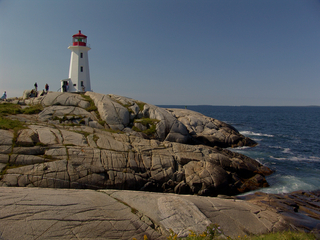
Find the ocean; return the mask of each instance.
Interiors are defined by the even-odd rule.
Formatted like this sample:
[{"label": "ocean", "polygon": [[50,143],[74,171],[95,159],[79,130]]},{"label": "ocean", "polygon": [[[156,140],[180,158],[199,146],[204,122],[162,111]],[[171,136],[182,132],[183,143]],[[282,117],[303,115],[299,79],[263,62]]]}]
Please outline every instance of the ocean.
[{"label": "ocean", "polygon": [[[273,174],[266,177],[270,187],[257,190],[268,193],[286,193],[299,190],[309,191],[320,189],[320,107],[273,107],[239,106],[216,106],[201,105],[197,106],[187,106],[188,109],[199,112],[205,115],[227,123],[233,126],[242,134],[256,141],[258,145],[254,147],[250,147],[230,148],[229,150],[239,152],[256,160],[273,170]],[[185,108],[185,106],[163,105],[159,107],[170,108]]]}]

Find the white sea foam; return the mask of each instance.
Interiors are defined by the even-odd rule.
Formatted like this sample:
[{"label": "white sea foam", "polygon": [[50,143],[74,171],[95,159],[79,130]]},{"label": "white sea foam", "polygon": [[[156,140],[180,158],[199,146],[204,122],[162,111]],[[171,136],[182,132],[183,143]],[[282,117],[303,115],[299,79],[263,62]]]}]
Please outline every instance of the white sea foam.
[{"label": "white sea foam", "polygon": [[276,175],[271,175],[271,178],[267,178],[267,180],[270,184],[270,187],[260,189],[243,194],[242,195],[252,194],[254,192],[258,191],[268,193],[278,194],[279,193],[288,193],[302,189],[306,191],[312,191],[318,189],[318,183],[317,179],[309,178],[311,179],[301,179],[297,177],[290,175],[283,176],[279,174],[274,174]]},{"label": "white sea foam", "polygon": [[246,146],[243,146],[234,148],[232,149],[241,150],[250,148],[252,147]]},{"label": "white sea foam", "polygon": [[291,153],[292,155],[291,149],[289,148],[284,148],[283,153]]},{"label": "white sea foam", "polygon": [[267,193],[287,193],[303,189],[309,191],[307,190],[311,191],[314,190],[318,188],[318,184],[317,184],[310,179],[306,182],[307,179],[301,179],[295,176],[290,175],[284,176],[277,175],[277,183],[271,185],[271,187],[261,190]]},{"label": "white sea foam", "polygon": [[250,131],[242,131],[240,132],[241,134],[247,136],[245,135],[253,136],[257,136],[270,137],[274,137],[274,135],[267,134],[261,133],[257,133]]},{"label": "white sea foam", "polygon": [[312,156],[306,157],[300,156],[296,156],[280,157],[275,157],[271,155],[269,157],[273,159],[275,159],[281,161],[287,161],[300,162],[304,161],[309,162],[307,161],[312,162],[320,162],[320,157]]},{"label": "white sea foam", "polygon": [[270,155],[269,157],[277,160],[283,161],[284,160],[289,160],[286,158],[275,157]]},{"label": "white sea foam", "polygon": [[288,160],[297,162],[302,161],[318,162],[320,162],[320,157],[310,156],[309,157],[295,156],[296,157],[292,157],[288,158]]},{"label": "white sea foam", "polygon": [[269,148],[279,149],[283,149],[283,147],[279,146],[269,146]]}]

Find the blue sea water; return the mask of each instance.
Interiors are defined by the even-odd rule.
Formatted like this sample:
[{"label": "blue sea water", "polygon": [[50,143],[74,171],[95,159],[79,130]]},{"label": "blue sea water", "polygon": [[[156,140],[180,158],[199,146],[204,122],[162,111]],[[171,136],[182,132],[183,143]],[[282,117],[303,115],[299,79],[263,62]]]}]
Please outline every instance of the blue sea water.
[{"label": "blue sea water", "polygon": [[[300,190],[308,191],[313,190],[320,189],[320,107],[278,107],[228,106],[187,106],[188,109],[199,112],[205,115],[225,122],[233,126],[242,134],[255,140],[259,145],[253,148],[247,147],[229,149],[248,156],[255,159],[275,171],[273,174],[267,177],[270,187],[258,190],[267,193],[285,193]],[[160,107],[181,108],[185,108],[185,106],[174,106],[162,106]]]}]

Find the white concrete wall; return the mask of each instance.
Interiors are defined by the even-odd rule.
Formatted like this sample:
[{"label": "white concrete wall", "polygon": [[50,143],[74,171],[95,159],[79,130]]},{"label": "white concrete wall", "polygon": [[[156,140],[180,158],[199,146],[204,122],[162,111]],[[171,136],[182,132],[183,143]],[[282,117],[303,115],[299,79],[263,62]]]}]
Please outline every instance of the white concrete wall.
[{"label": "white concrete wall", "polygon": [[[71,54],[69,72],[69,78],[71,79],[69,85],[69,92],[82,92],[81,83],[82,80],[85,88],[85,91],[91,91],[90,75],[89,70],[88,52],[91,48],[84,46],[70,46],[67,48],[71,50]],[[82,52],[83,54],[83,58],[80,57]],[[83,72],[81,72],[81,67],[83,67]],[[76,84],[76,86],[72,85]]]}]

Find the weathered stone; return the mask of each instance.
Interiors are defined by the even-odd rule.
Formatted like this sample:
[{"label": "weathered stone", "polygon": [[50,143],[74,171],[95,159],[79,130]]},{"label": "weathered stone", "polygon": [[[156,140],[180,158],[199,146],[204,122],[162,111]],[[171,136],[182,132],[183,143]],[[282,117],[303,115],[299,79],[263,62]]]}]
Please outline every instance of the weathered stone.
[{"label": "weathered stone", "polygon": [[12,152],[12,153],[28,155],[40,155],[44,154],[45,150],[45,148],[41,146],[35,146],[33,147],[14,147],[13,151]]},{"label": "weathered stone", "polygon": [[39,140],[38,135],[31,129],[23,129],[18,132],[18,136],[16,140],[16,144],[20,146],[34,146]]},{"label": "weathered stone", "polygon": [[14,137],[13,132],[6,130],[0,129],[0,145],[12,145],[13,135]]},{"label": "weathered stone", "polygon": [[90,97],[94,102],[98,109],[100,116],[110,127],[111,128],[117,130],[121,130],[125,128],[129,123],[129,113],[127,109],[120,104],[116,102],[111,100],[109,96],[92,92],[86,92],[86,95],[90,96]]},{"label": "weathered stone", "polygon": [[0,145],[0,154],[7,154],[11,153],[12,149],[12,146],[8,145]]},{"label": "weathered stone", "polygon": [[128,144],[115,140],[115,139],[112,135],[112,134],[105,133],[107,134],[100,134],[98,133],[94,135],[99,139],[96,142],[97,146],[100,148],[112,150],[119,151],[128,151],[129,149],[129,148]]},{"label": "weathered stone", "polygon": [[85,136],[79,133],[73,132],[72,131],[60,130],[63,141],[63,144],[70,145],[68,144],[79,146],[87,146],[88,144],[86,139]]},{"label": "weathered stone", "polygon": [[130,191],[106,190],[99,190],[108,194],[112,197],[120,200],[149,218],[169,232],[170,229],[181,236],[184,236],[190,233],[189,230],[199,233],[203,232],[210,223],[214,223],[219,224],[225,235],[235,238],[239,236],[259,234],[287,229],[292,229],[290,225],[284,221],[283,217],[274,211],[265,210],[264,206],[260,207],[256,205],[248,203],[244,201],[233,199],[212,198],[190,195],[180,195],[157,193],[138,192]]},{"label": "weathered stone", "polygon": [[60,105],[63,106],[75,106],[83,108],[86,108],[90,106],[90,103],[87,101],[81,96],[76,94],[63,92],[49,92],[49,93],[43,96],[26,100],[24,101],[28,104],[32,104],[37,105],[35,104],[40,104],[44,106]]},{"label": "weathered stone", "polygon": [[60,120],[63,120],[63,117],[69,120],[73,119],[73,118],[77,117],[81,119],[87,117],[92,119],[96,118],[93,115],[84,109],[79,107],[65,106],[49,106],[44,109],[39,115],[39,120],[44,121],[53,120],[57,118],[60,118]]},{"label": "weathered stone", "polygon": [[162,235],[142,221],[138,216],[131,212],[131,208],[116,200],[106,194],[93,191],[83,190],[59,190],[28,188],[5,188],[0,194],[0,227],[1,237],[5,239],[71,239],[75,238],[80,239],[143,239],[144,235],[151,239],[166,239],[165,235]]},{"label": "weathered stone", "polygon": [[7,166],[6,164],[2,163],[0,163],[0,172],[4,170]]},{"label": "weathered stone", "polygon": [[45,160],[44,158],[32,155],[22,155],[12,154],[10,157],[10,164],[19,165],[29,165],[39,163],[45,162],[46,158]]},{"label": "weathered stone", "polygon": [[[280,194],[268,194],[260,192],[253,194],[241,197],[249,203],[258,205],[260,208],[264,208],[268,211],[276,212],[281,214],[285,220],[285,221],[299,229],[303,229],[303,231],[310,231],[315,230],[314,233],[319,233],[320,217],[320,190],[310,192],[302,191],[298,191],[290,193]],[[257,214],[263,217],[270,217],[266,211],[262,211]]]},{"label": "weathered stone", "polygon": [[0,154],[0,163],[4,163],[4,164],[8,163],[9,159],[9,155],[5,154]]},{"label": "weathered stone", "polygon": [[236,129],[229,125],[218,120],[205,116],[204,115],[190,110],[184,109],[166,109],[170,113],[186,127],[194,139],[201,143],[212,146],[226,147],[239,146],[253,146],[257,144],[254,141],[241,135]]},{"label": "weathered stone", "polygon": [[48,145],[61,144],[63,140],[61,134],[59,130],[54,128],[41,126],[37,125],[30,125],[29,128],[33,130],[38,134],[40,142],[46,145]]}]

